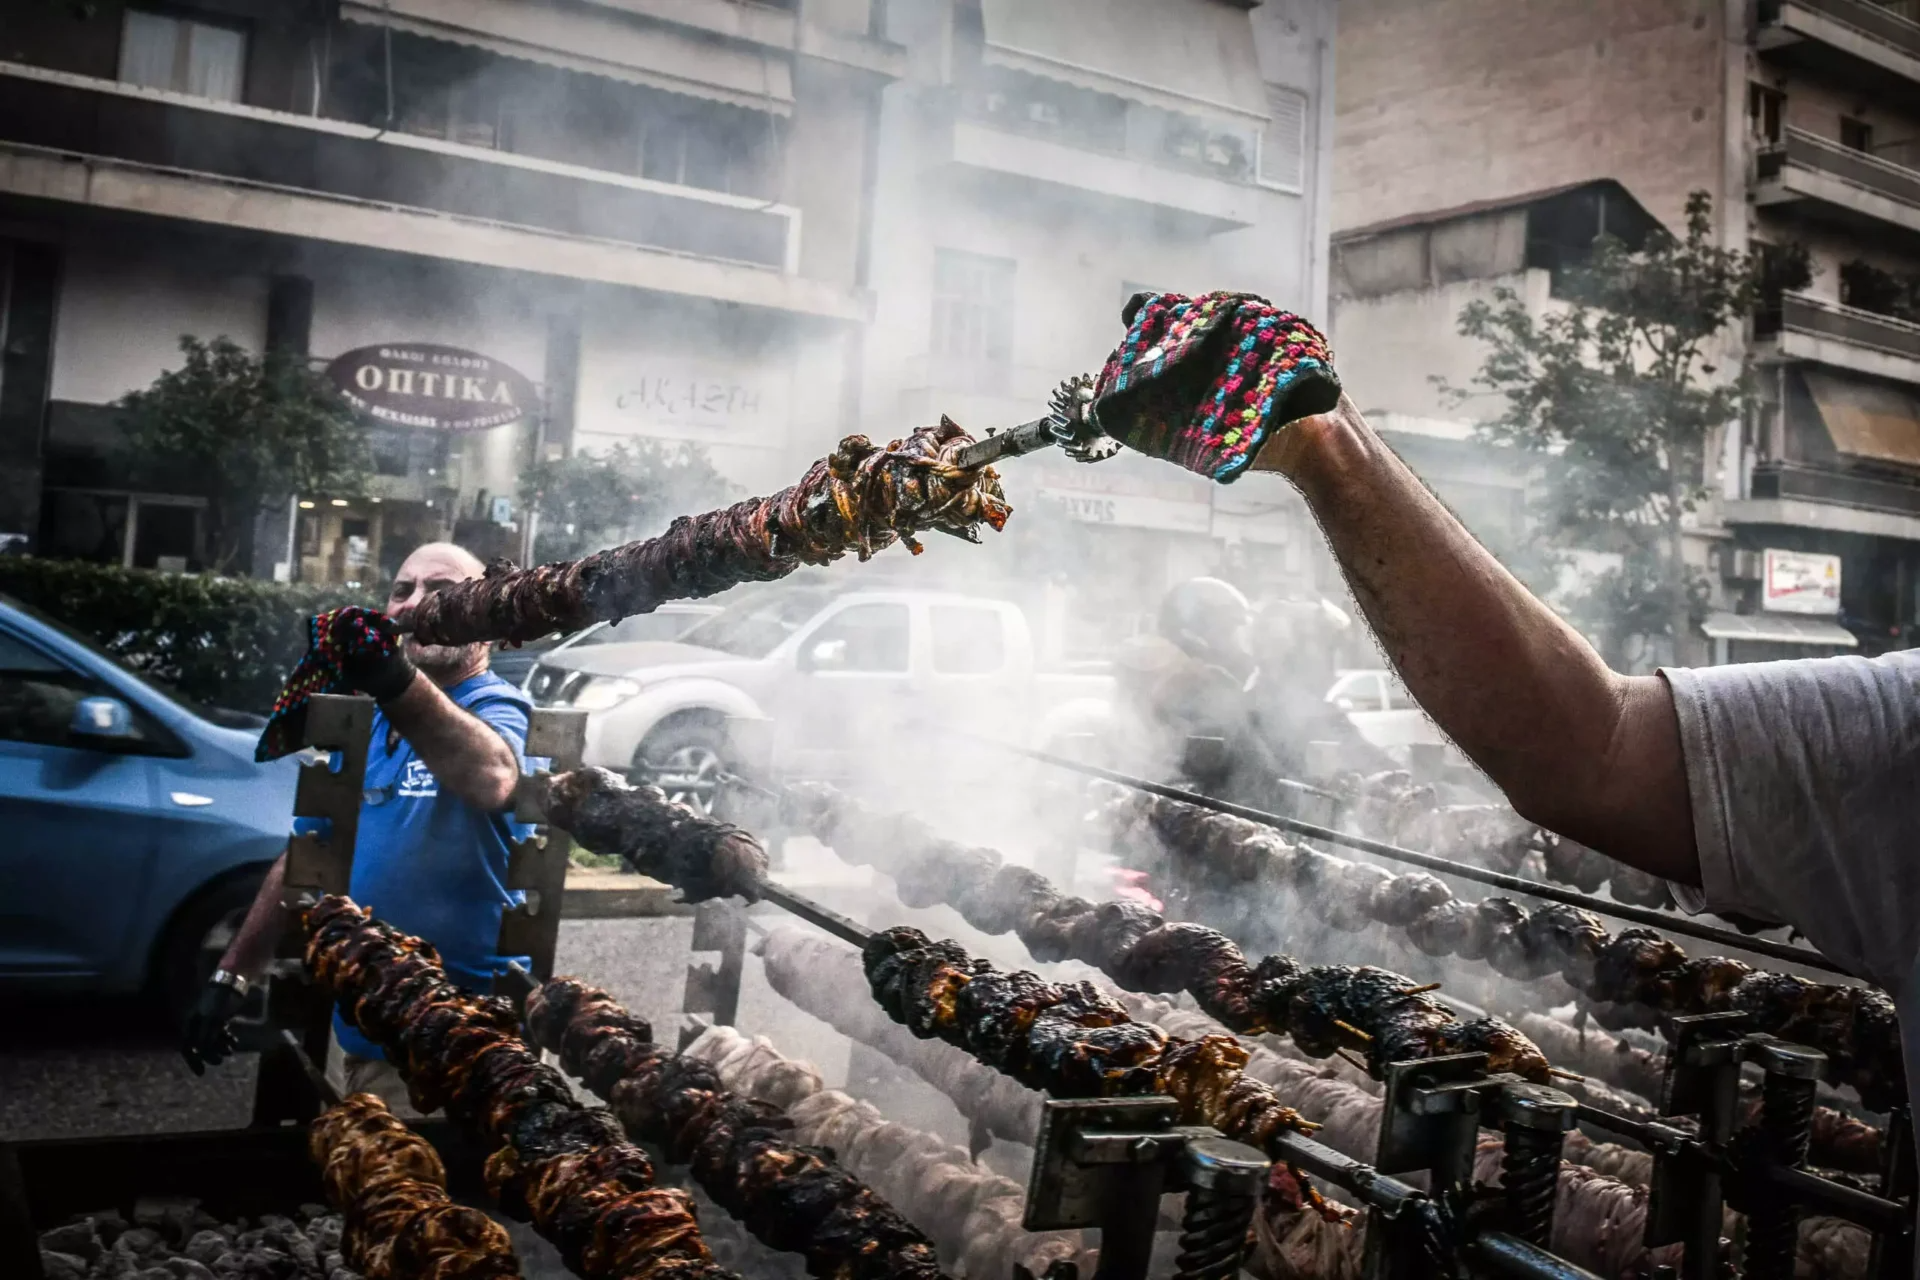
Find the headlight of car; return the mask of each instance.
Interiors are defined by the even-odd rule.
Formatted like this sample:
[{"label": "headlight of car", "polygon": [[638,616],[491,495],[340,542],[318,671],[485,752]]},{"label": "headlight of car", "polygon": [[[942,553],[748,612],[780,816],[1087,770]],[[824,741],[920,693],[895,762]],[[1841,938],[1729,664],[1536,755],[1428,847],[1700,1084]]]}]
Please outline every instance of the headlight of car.
[{"label": "headlight of car", "polygon": [[642,687],[636,682],[627,678],[607,676],[594,676],[584,682],[574,695],[570,703],[574,709],[592,711],[612,708],[638,694]]}]

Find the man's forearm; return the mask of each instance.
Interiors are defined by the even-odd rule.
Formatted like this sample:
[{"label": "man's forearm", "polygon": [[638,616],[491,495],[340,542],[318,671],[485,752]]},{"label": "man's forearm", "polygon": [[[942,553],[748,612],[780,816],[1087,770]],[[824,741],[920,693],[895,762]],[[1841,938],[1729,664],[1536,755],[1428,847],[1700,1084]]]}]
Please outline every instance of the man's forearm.
[{"label": "man's forearm", "polygon": [[1292,424],[1278,435],[1254,466],[1287,474],[1305,495],[1387,656],[1421,706],[1529,819],[1623,861],[1669,878],[1698,882],[1698,868],[1678,729],[1669,691],[1658,677],[1627,678],[1611,672],[1584,639],[1508,573],[1369,428],[1348,400],[1333,413]]},{"label": "man's forearm", "polygon": [[419,673],[405,691],[381,704],[388,719],[442,786],[479,808],[489,812],[501,810],[510,802],[521,769],[513,750],[493,727],[454,704],[439,687]]},{"label": "man's forearm", "polygon": [[218,964],[221,969],[255,981],[271,959],[285,925],[286,913],[282,900],[287,856],[284,851],[274,862],[247,913]]}]

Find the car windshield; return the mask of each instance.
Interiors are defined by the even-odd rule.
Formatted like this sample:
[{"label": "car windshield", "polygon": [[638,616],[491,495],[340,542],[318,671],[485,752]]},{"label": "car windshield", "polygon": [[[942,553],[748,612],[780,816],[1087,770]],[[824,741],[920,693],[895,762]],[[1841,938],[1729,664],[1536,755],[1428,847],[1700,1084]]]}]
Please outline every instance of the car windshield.
[{"label": "car windshield", "polygon": [[680,637],[690,627],[716,615],[684,611],[661,611],[652,613],[629,616],[614,624],[595,628],[582,635],[575,643],[575,647],[611,643],[646,641],[670,641]]},{"label": "car windshield", "polygon": [[756,593],[689,629],[680,638],[682,642],[749,658],[764,658],[832,598],[831,590],[806,588]]},{"label": "car windshield", "polygon": [[0,601],[26,615],[111,664],[119,671],[159,696],[182,707],[202,719],[226,728],[257,729],[266,725],[266,719],[256,714],[207,704],[182,693],[168,682],[134,669],[124,661],[81,632],[36,608],[10,596],[0,596]]}]

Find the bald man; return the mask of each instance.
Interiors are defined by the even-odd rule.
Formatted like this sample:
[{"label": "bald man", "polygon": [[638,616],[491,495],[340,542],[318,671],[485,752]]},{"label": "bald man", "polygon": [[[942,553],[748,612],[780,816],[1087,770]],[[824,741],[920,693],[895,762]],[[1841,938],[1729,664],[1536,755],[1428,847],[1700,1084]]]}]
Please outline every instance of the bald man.
[{"label": "bald man", "polygon": [[[530,705],[524,693],[488,670],[488,646],[425,646],[409,636],[400,652],[348,674],[358,688],[376,698],[350,890],[355,901],[372,906],[384,920],[435,945],[453,981],[484,995],[508,959],[495,953],[501,915],[518,897],[505,888],[509,842],[529,833],[508,813],[517,778],[522,774]],[[230,1023],[252,982],[271,957],[285,920],[281,902],[285,853],[277,860],[186,1025],[183,1052],[196,1073],[233,1051]],[[482,574],[484,566],[471,553],[451,543],[429,543],[414,550],[401,565],[384,606],[391,617],[402,620],[430,592]],[[406,1106],[405,1088],[378,1048],[336,1017],[335,1032],[347,1092],[374,1091],[398,1110]]]}]

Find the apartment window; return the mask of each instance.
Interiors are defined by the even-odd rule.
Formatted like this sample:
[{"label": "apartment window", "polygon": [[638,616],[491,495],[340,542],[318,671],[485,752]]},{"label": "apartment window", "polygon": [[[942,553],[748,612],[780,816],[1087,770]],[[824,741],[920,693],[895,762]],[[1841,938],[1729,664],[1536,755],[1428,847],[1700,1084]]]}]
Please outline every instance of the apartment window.
[{"label": "apartment window", "polygon": [[1842,117],[1840,121],[1840,141],[1843,146],[1858,151],[1871,153],[1873,149],[1873,127],[1865,121],[1850,117]]},{"label": "apartment window", "polygon": [[245,63],[245,34],[236,28],[131,8],[124,13],[119,78],[121,82],[230,102],[241,100]]},{"label": "apartment window", "polygon": [[945,249],[936,249],[931,354],[954,365],[988,374],[1004,371],[1011,358],[1011,328],[1015,264],[1014,260]]},{"label": "apartment window", "polygon": [[1307,96],[1293,89],[1270,85],[1266,87],[1270,119],[1261,132],[1259,147],[1259,179],[1264,184],[1295,191],[1304,189],[1304,174],[1307,113]]},{"label": "apartment window", "polygon": [[1784,92],[1759,84],[1750,84],[1748,103],[1750,131],[1755,140],[1771,145],[1781,142],[1785,99]]},{"label": "apartment window", "polygon": [[642,127],[640,166],[642,176],[652,180],[768,199],[776,194],[776,167],[781,148],[779,122],[772,114],[714,104],[687,102],[662,110],[646,119]]}]

